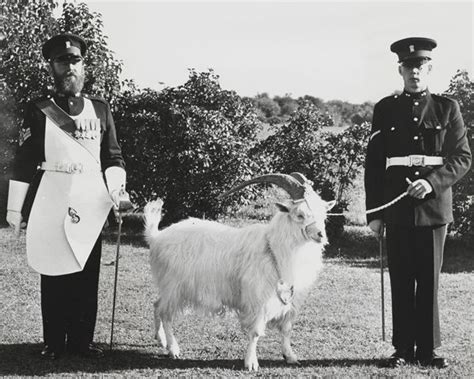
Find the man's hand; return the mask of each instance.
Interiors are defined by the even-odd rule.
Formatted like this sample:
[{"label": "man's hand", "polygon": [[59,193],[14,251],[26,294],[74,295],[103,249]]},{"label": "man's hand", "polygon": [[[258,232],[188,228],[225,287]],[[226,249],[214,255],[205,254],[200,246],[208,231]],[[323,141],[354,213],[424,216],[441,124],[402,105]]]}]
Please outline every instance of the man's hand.
[{"label": "man's hand", "polygon": [[114,210],[118,210],[119,205],[120,201],[120,192],[123,190],[113,190],[110,194],[110,196],[114,204],[114,206],[113,204]]},{"label": "man's hand", "polygon": [[409,185],[407,189],[408,195],[418,199],[423,199],[425,196],[433,191],[432,187],[428,181],[424,179],[419,179],[413,182],[411,182],[407,177],[406,180]]},{"label": "man's hand", "polygon": [[133,209],[133,205],[130,200],[129,194],[127,193],[123,187],[119,190],[115,190],[110,193],[111,198],[114,203],[113,209],[114,213],[115,216],[118,221],[119,218],[119,212],[125,212],[129,211]]},{"label": "man's hand", "polygon": [[20,233],[20,229],[26,227],[26,223],[22,221],[22,217],[21,212],[9,210],[8,212],[7,210],[6,220],[10,226],[14,229],[16,234],[19,235]]},{"label": "man's hand", "polygon": [[383,233],[383,227],[384,225],[383,220],[379,219],[376,219],[371,221],[370,220],[369,227],[376,236],[378,240],[381,237]]}]

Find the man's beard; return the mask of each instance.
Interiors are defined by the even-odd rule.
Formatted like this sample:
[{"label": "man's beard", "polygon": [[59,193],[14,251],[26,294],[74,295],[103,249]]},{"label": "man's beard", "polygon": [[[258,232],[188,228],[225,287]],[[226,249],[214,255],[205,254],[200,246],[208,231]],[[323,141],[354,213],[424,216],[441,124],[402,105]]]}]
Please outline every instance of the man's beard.
[{"label": "man's beard", "polygon": [[84,73],[69,72],[63,75],[54,74],[54,80],[57,91],[62,94],[74,96],[82,91],[84,84]]}]

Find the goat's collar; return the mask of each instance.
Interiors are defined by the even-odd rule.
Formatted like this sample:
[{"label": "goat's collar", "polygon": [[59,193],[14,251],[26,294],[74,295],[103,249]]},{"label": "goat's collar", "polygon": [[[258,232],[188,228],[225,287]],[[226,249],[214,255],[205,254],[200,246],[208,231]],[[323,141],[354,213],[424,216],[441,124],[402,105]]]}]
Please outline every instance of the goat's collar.
[{"label": "goat's collar", "polygon": [[288,305],[292,302],[294,295],[294,286],[286,282],[282,278],[281,271],[275,254],[270,245],[269,241],[267,239],[265,251],[270,257],[277,274],[278,278],[279,278],[276,287],[276,292],[279,299],[284,305]]}]

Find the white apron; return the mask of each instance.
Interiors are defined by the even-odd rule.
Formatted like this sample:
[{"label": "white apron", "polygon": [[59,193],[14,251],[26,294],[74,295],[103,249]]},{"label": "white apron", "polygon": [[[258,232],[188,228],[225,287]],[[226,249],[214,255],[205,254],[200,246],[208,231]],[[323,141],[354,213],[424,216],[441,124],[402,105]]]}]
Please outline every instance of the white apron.
[{"label": "white apron", "polygon": [[[30,213],[26,236],[26,246],[28,262],[33,269],[41,274],[55,276],[82,271],[94,245],[104,225],[113,203],[109,195],[102,175],[100,163],[100,134],[93,139],[76,139],[62,130],[46,116],[45,135],[45,157],[48,167],[57,166],[59,171],[46,170],[43,175]],[[74,119],[97,119],[91,100],[84,99],[84,108],[80,115],[70,117]],[[82,172],[65,172],[64,167],[72,165],[82,165]]]}]

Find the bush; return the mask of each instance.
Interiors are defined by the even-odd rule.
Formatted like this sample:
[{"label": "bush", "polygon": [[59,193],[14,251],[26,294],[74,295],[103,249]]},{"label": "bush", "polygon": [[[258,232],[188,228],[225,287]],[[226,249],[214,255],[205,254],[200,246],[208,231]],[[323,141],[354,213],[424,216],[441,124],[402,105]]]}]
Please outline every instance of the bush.
[{"label": "bush", "polygon": [[216,76],[213,71],[198,73],[191,69],[189,79],[184,85],[173,88],[166,88],[161,93],[148,89],[140,91],[133,89],[127,92],[118,100],[115,118],[125,159],[127,163],[128,181],[127,185],[133,200],[140,204],[158,196],[164,198],[166,214],[163,221],[165,225],[189,216],[214,218],[222,211],[225,204],[216,197],[236,182],[261,174],[265,167],[264,162],[250,159],[249,151],[255,143],[260,126],[250,101],[244,101],[234,92],[221,89]]},{"label": "bush", "polygon": [[[453,186],[453,207],[454,221],[450,228],[451,231],[458,235],[473,238],[473,230],[472,228],[474,216],[474,179],[472,167],[467,174]],[[449,88],[444,94],[458,101],[466,128],[471,150],[474,153],[474,111],[472,99],[474,94],[474,82],[470,79],[467,71],[459,70],[451,80]]]}]

